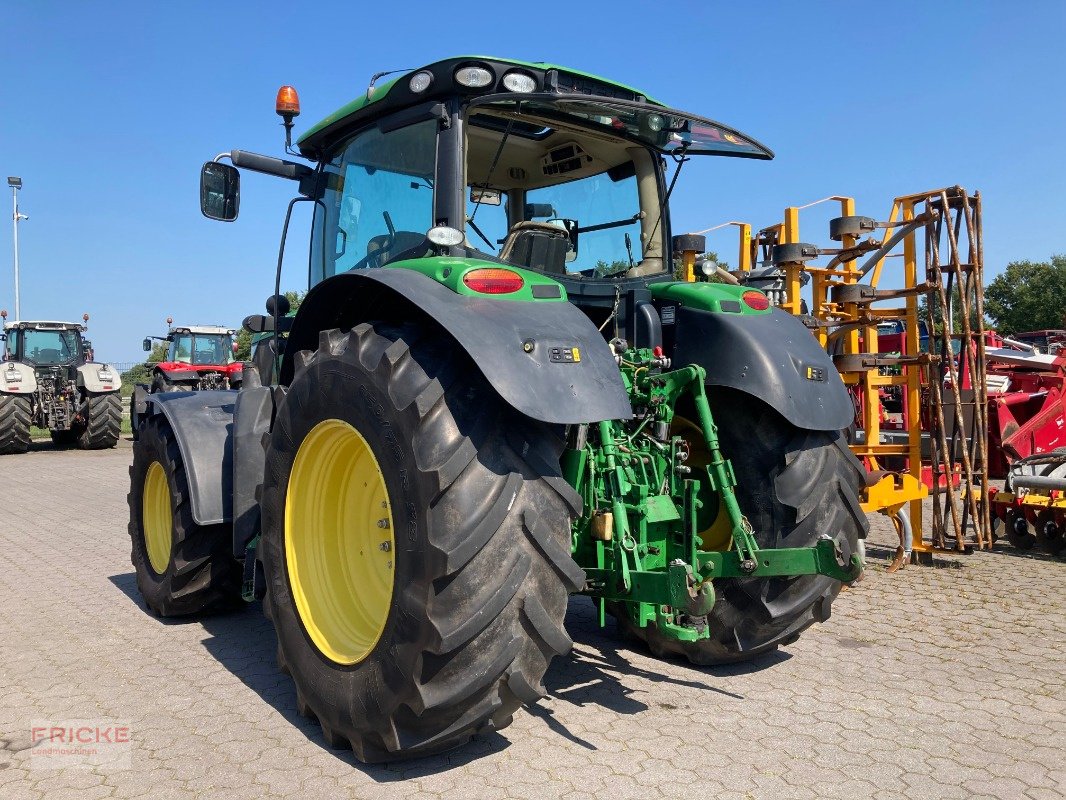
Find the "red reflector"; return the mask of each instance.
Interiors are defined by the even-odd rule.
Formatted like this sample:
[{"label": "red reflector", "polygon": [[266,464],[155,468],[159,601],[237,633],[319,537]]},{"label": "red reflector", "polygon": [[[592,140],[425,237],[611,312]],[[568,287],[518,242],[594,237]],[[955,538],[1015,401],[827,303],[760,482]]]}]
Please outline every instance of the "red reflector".
[{"label": "red reflector", "polygon": [[767,296],[760,292],[751,290],[743,293],[741,299],[747,306],[755,310],[767,310],[770,304]]},{"label": "red reflector", "polygon": [[463,275],[463,283],[474,292],[490,294],[503,294],[516,292],[524,286],[524,281],[521,275],[506,269],[491,268],[473,270]]}]

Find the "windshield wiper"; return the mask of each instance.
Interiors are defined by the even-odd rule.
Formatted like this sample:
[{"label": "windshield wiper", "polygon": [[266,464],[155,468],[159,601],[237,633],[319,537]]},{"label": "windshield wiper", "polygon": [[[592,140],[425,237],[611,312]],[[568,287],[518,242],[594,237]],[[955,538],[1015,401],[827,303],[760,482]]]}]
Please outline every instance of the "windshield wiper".
[{"label": "windshield wiper", "polygon": [[638,212],[632,216],[609,222],[601,223],[584,227],[578,227],[575,232],[579,234],[598,231],[628,225],[638,221],[644,217],[644,212]]},{"label": "windshield wiper", "polygon": [[496,248],[476,224],[472,217],[468,217],[466,221],[474,231],[490,248],[494,252],[496,252]]},{"label": "windshield wiper", "polygon": [[[506,142],[510,135],[514,121],[513,118],[508,120],[507,126],[501,139],[490,165],[487,176],[481,186],[483,191],[490,188],[491,180]],[[473,225],[473,221],[480,206],[483,195],[483,193],[479,195],[468,221]]]}]

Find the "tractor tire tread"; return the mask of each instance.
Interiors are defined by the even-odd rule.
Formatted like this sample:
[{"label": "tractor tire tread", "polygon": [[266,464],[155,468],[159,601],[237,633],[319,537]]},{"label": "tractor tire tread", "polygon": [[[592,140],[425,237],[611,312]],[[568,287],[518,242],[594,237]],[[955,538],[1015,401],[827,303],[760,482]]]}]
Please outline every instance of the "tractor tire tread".
[{"label": "tractor tire tread", "polygon": [[115,447],[120,437],[122,418],[122,407],[121,398],[118,392],[103,394],[90,393],[86,398],[86,420],[76,433],[75,442],[78,448],[86,450],[106,449]]},{"label": "tractor tire tread", "polygon": [[[412,580],[394,590],[392,615],[419,618],[417,641],[394,643],[373,684],[362,684],[354,673],[350,684],[322,677],[321,657],[303,638],[285,635],[286,616],[304,633],[291,606],[283,556],[283,493],[278,476],[288,468],[271,464],[275,446],[295,449],[285,408],[279,409],[264,488],[264,564],[268,573],[266,599],[282,648],[279,659],[294,677],[303,714],[319,719],[327,742],[343,742],[363,761],[378,762],[425,755],[458,746],[476,734],[506,726],[519,706],[543,696],[542,678],[552,657],[568,652],[572,643],[562,626],[569,593],[585,576],[569,556],[569,521],[578,503],[558,486],[562,439],[547,426],[518,414],[498,398],[478,370],[457,348],[416,324],[363,323],[349,331],[322,331],[317,352],[300,357],[285,405],[299,407],[312,394],[329,394],[329,380],[338,358],[350,370],[362,370],[387,399],[382,412],[412,454],[417,477],[429,497],[425,550],[411,560]],[[537,457],[526,460],[514,441],[537,442],[526,449]]]},{"label": "tractor tire tread", "polygon": [[30,443],[31,410],[29,397],[14,394],[2,393],[0,397],[0,455],[24,453],[28,451]]}]

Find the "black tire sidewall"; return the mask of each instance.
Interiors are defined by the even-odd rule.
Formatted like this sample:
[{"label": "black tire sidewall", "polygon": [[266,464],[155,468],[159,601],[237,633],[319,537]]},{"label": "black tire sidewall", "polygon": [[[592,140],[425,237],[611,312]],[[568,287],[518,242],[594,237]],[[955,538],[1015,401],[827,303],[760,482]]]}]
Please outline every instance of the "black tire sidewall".
[{"label": "black tire sidewall", "polygon": [[[267,465],[263,496],[263,556],[274,626],[298,687],[321,718],[333,712],[339,717],[323,720],[335,727],[374,731],[373,726],[364,725],[354,710],[335,707],[336,688],[315,697],[319,687],[330,687],[338,681],[347,683],[340,696],[362,697],[391,682],[390,677],[415,672],[425,633],[425,607],[427,596],[427,556],[429,549],[425,520],[415,510],[428,508],[434,492],[417,468],[411,448],[402,444],[413,438],[418,420],[407,414],[388,414],[391,403],[384,378],[369,371],[353,359],[320,354],[321,358],[295,377],[278,416],[267,453]],[[388,493],[393,522],[395,566],[392,601],[385,627],[375,647],[362,661],[350,666],[339,665],[323,656],[309,637],[298,614],[290,588],[284,542],[286,493],[293,463],[301,443],[317,423],[327,419],[340,419],[355,428],[366,440],[378,462]],[[403,688],[395,684],[389,688],[398,693]]]}]

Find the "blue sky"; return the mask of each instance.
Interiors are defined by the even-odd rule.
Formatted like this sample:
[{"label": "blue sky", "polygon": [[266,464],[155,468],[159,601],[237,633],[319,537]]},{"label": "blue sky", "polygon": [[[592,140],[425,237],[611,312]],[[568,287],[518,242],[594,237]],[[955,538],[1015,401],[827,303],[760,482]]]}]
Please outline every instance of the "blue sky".
[{"label": "blue sky", "polygon": [[[818,3],[574,3],[552,6],[495,2],[378,4],[317,2],[98,2],[6,0],[0,10],[0,174],[22,176],[21,210],[32,218],[20,226],[23,317],[75,319],[87,310],[99,357],[118,362],[139,360],[142,336],[163,331],[167,315],[187,324],[237,324],[270,293],[283,213],[292,188],[287,182],[249,174],[242,183],[241,219],[230,225],[204,220],[197,207],[199,164],[233,147],[280,155],[283,138],[272,104],[278,86],[289,82],[299,88],[304,113],[297,121],[298,132],[364,91],[372,72],[415,66],[458,53],[480,53],[561,63],[638,86],[664,102],[725,122],[767,143],[778,155],[772,163],[707,158],[687,166],[673,198],[675,233],[738,218],[762,226],[779,220],[784,207],[839,193],[856,196],[859,213],[885,219],[894,196],[957,183],[983,192],[988,276],[1017,258],[1038,260],[1066,250],[1066,103],[1062,88],[1066,2]],[[297,218],[284,287],[303,288],[306,281],[306,218]],[[11,226],[7,210],[0,225],[0,306],[12,309]],[[803,238],[822,243],[829,210],[803,216]],[[736,241],[726,232],[708,243],[732,261]]]}]

